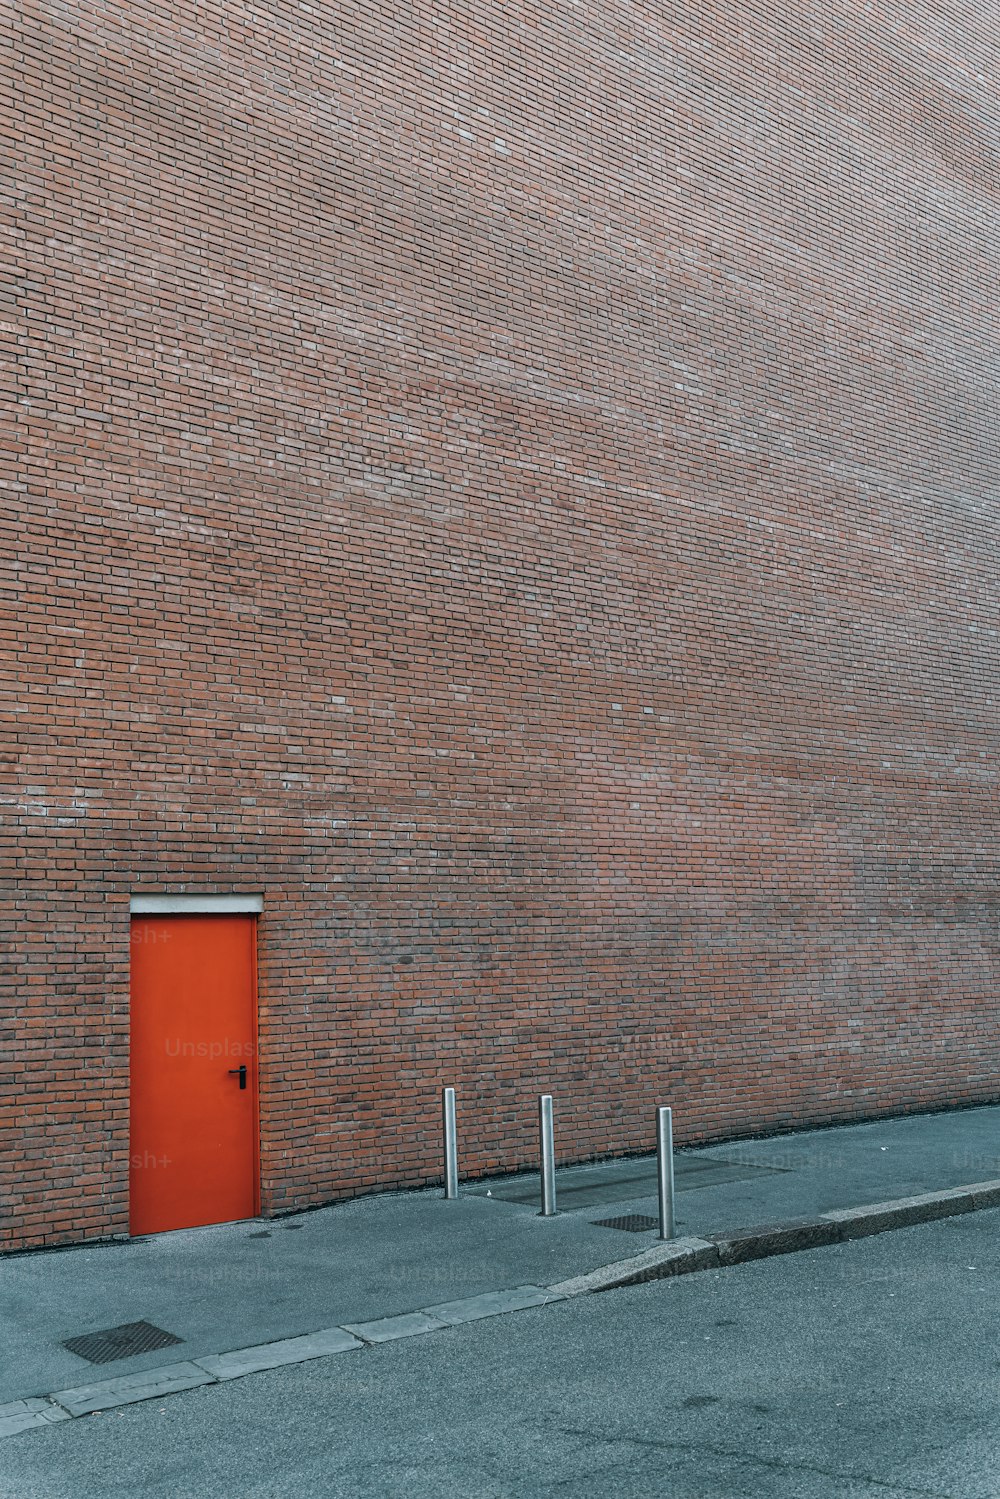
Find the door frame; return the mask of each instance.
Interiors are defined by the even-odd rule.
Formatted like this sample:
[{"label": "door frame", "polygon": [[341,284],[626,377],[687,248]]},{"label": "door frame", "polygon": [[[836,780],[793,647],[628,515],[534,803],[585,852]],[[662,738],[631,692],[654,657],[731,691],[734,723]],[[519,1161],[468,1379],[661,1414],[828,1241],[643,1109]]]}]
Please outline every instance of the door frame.
[{"label": "door frame", "polygon": [[[165,894],[131,895],[129,903],[129,937],[134,919],[153,916],[239,915],[253,917],[251,964],[251,1032],[253,1051],[251,1114],[253,1165],[253,1218],[261,1216],[260,1052],[259,1029],[259,975],[258,954],[260,922],[263,911],[263,895],[201,895]],[[132,1068],[131,1039],[131,1019],[132,989],[130,960],[129,964],[128,1047],[129,1110],[128,1115],[129,1146],[128,1157],[131,1157]],[[126,1190],[129,1218],[131,1214],[131,1189],[127,1180]],[[130,1228],[129,1237],[142,1238],[149,1235],[132,1235]],[[187,1230],[163,1230],[163,1232],[178,1232]]]}]

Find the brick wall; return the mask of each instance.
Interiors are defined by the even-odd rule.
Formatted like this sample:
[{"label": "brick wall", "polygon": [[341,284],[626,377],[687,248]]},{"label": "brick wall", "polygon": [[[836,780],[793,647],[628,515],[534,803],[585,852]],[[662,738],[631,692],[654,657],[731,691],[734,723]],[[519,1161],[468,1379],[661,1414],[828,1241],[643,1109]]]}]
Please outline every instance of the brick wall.
[{"label": "brick wall", "polygon": [[438,1174],[437,1087],[459,1087],[465,1170],[516,1167],[533,1155],[535,1092],[553,1091],[563,1159],[649,1147],[653,1105],[671,1101],[682,1142],[997,1097],[998,843],[998,34],[991,13],[964,0],[630,3],[214,3],[30,0],[3,8],[16,149],[2,220],[21,276],[5,296],[4,333],[15,353],[6,431],[20,459],[3,506],[5,687],[0,1169],[9,1245],[60,1241],[127,1230],[128,895],[142,891],[261,892],[262,1175],[266,1212]]}]

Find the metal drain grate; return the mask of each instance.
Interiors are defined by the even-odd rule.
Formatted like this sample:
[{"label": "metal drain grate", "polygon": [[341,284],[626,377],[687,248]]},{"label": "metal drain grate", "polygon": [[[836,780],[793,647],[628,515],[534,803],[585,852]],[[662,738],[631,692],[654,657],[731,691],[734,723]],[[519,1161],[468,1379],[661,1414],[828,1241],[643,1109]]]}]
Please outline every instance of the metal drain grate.
[{"label": "metal drain grate", "polygon": [[594,1226],[598,1226],[636,1233],[652,1230],[658,1228],[658,1220],[652,1216],[641,1214],[627,1214],[594,1222]]},{"label": "metal drain grate", "polygon": [[94,1364],[102,1364],[181,1343],[182,1339],[145,1321],[140,1321],[65,1340],[63,1346],[71,1352]]}]

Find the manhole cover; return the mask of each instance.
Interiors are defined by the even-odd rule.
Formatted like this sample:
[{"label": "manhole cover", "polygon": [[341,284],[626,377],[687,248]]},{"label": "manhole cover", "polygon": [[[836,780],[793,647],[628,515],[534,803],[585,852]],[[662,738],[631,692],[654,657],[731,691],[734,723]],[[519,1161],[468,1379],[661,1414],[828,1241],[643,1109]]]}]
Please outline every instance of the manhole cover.
[{"label": "manhole cover", "polygon": [[101,1364],[125,1358],[180,1343],[182,1339],[145,1321],[140,1321],[69,1339],[62,1344],[66,1349],[92,1363]]},{"label": "manhole cover", "polygon": [[658,1220],[652,1216],[641,1214],[626,1214],[620,1216],[594,1221],[594,1226],[598,1226],[630,1232],[644,1232],[658,1228]]}]

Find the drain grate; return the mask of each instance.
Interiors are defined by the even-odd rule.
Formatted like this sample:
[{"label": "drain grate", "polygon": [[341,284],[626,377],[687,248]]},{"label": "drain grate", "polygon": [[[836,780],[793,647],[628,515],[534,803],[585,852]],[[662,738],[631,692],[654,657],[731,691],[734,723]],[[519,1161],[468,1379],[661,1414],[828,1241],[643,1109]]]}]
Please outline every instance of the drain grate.
[{"label": "drain grate", "polygon": [[102,1364],[181,1343],[182,1339],[145,1321],[141,1321],[67,1339],[62,1346],[91,1363]]},{"label": "drain grate", "polygon": [[649,1231],[658,1228],[658,1220],[652,1216],[641,1214],[626,1214],[620,1216],[594,1221],[594,1225],[634,1233]]}]

